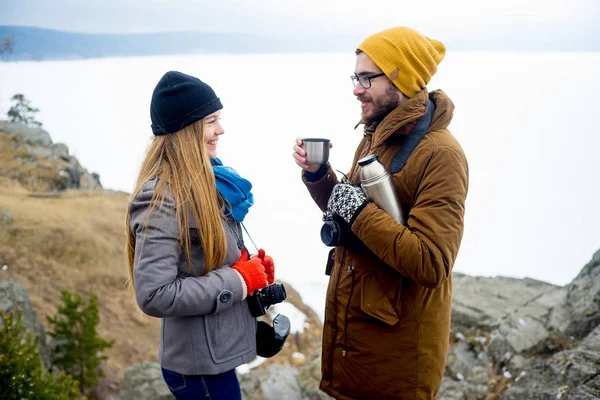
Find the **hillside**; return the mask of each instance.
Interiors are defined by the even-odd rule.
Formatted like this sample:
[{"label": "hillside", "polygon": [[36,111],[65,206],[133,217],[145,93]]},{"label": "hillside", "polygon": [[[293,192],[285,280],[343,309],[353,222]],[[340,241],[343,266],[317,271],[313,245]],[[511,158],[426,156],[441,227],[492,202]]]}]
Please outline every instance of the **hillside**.
[{"label": "hillside", "polygon": [[109,339],[116,339],[115,344],[108,352],[107,373],[117,376],[133,361],[140,361],[155,358],[158,335],[158,321],[141,315],[136,309],[135,302],[125,284],[127,278],[124,253],[124,220],[127,198],[126,194],[108,194],[103,192],[33,193],[4,178],[0,178],[3,189],[0,195],[0,212],[11,217],[0,229],[0,245],[1,263],[7,266],[6,270],[0,271],[0,278],[21,283],[29,292],[33,306],[42,322],[46,326],[46,316],[55,315],[61,289],[85,292],[93,290],[99,297],[101,323],[99,327],[99,334]]},{"label": "hillside", "polygon": [[[112,399],[120,391],[120,400],[163,399],[170,397],[160,373],[156,353],[159,337],[159,320],[142,315],[126,285],[125,238],[124,224],[128,194],[102,190],[99,177],[83,168],[63,144],[54,144],[45,130],[0,121],[0,291],[0,307],[16,307],[15,298],[26,311],[28,324],[40,334],[40,322],[47,327],[46,317],[56,314],[61,289],[86,293],[93,290],[98,296],[100,312],[99,335],[116,342],[106,353],[109,358],[104,366],[107,376],[96,391],[94,399]],[[501,277],[485,278],[453,273],[452,328],[445,374],[439,400],[477,399],[481,400],[584,399],[600,398],[600,254],[599,250],[569,285],[559,287],[542,281]],[[328,399],[318,388],[320,372],[321,322],[290,285],[286,284],[289,306],[279,312],[300,317],[279,356],[238,369],[244,399],[249,400],[285,400]]]},{"label": "hillside", "polygon": [[68,155],[68,148],[63,144],[54,144],[47,133],[41,129],[0,121],[0,206],[0,264],[7,267],[0,270],[0,279],[19,282],[26,288],[41,322],[47,327],[46,317],[56,313],[61,289],[85,293],[92,290],[98,295],[100,311],[99,334],[106,338],[116,340],[113,348],[107,351],[109,359],[106,365],[107,375],[116,380],[132,363],[156,359],[156,348],[158,341],[159,321],[140,314],[129,290],[125,285],[127,277],[124,249],[125,238],[124,223],[128,194],[103,191],[98,179],[94,179],[76,160]]},{"label": "hillside", "polygon": [[[109,358],[105,365],[109,381],[118,382],[126,368],[144,361],[156,361],[160,327],[159,320],[142,314],[126,284],[127,277],[125,251],[125,222],[128,194],[102,190],[98,177],[82,168],[77,160],[68,155],[68,148],[63,144],[54,144],[46,131],[0,120],[0,249],[0,276],[0,280],[18,282],[28,291],[33,307],[42,323],[47,328],[46,317],[56,313],[61,289],[86,293],[93,290],[97,295],[100,311],[99,335],[116,342],[106,353]],[[290,336],[291,346],[283,350],[278,362],[293,363],[293,353],[298,351],[315,352],[319,346],[321,325],[316,314],[304,304],[292,287],[286,284],[289,301],[306,316],[305,334]]]}]

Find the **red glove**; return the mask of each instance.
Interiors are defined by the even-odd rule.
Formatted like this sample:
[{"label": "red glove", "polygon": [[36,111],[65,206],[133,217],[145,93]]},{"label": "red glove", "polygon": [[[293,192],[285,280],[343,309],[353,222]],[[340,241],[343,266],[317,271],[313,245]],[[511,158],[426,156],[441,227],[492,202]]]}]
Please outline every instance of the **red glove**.
[{"label": "red glove", "polygon": [[242,249],[241,255],[237,262],[231,267],[241,275],[247,286],[247,293],[250,294],[257,290],[267,286],[267,274],[265,273],[265,269],[259,258],[248,259],[248,255],[245,249]]},{"label": "red glove", "polygon": [[274,284],[274,262],[271,256],[266,256],[264,249],[259,249],[258,254],[251,257],[260,259],[263,266],[267,275],[267,280],[269,284]]}]

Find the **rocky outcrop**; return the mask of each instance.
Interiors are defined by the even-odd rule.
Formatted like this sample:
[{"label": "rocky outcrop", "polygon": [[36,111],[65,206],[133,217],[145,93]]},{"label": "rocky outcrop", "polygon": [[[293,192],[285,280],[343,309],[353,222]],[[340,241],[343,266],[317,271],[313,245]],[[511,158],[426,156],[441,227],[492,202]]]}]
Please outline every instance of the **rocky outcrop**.
[{"label": "rocky outcrop", "polygon": [[49,148],[54,145],[48,132],[39,127],[31,127],[21,123],[16,123],[0,120],[0,130],[15,138],[20,142],[29,145],[39,146]]},{"label": "rocky outcrop", "polygon": [[513,315],[518,311],[521,315],[532,316],[547,325],[551,309],[563,301],[564,295],[560,288],[554,285],[544,282],[527,278],[523,279],[500,277],[491,278],[470,276],[457,273],[453,273],[453,298],[452,325],[454,329],[477,327],[490,329],[499,327],[509,316]]},{"label": "rocky outcrop", "polygon": [[[452,329],[452,345],[448,354],[446,372],[440,391],[439,400],[503,399],[514,400],[559,399],[600,399],[600,332],[598,307],[600,303],[600,250],[571,284],[561,287],[531,279],[473,277],[454,273]],[[282,398],[299,399],[329,399],[318,388],[320,377],[320,358],[317,352],[306,356],[304,363],[283,368],[272,366],[265,368],[261,366],[240,377],[244,398],[253,400]]]},{"label": "rocky outcrop", "polygon": [[[246,400],[307,400],[311,399],[318,400],[330,400],[331,398],[318,390],[318,382],[320,378],[320,357],[316,357],[299,367],[294,367],[277,364],[273,364],[254,370],[249,374],[238,374],[243,397]],[[162,377],[160,366],[156,363],[147,362],[130,367],[125,373],[120,385],[121,392],[119,400],[165,400],[174,398],[171,394]]]},{"label": "rocky outcrop", "polygon": [[446,374],[440,393],[440,399],[532,399],[591,399],[600,397],[600,250],[570,284],[564,287],[558,287],[529,279],[487,278],[456,275],[454,279],[452,339],[454,343],[448,355]]},{"label": "rocky outcrop", "polygon": [[120,385],[120,400],[137,400],[141,399],[150,400],[170,400],[174,398],[163,379],[160,366],[156,363],[147,362],[130,367],[125,373]]},{"label": "rocky outcrop", "polygon": [[[484,400],[600,399],[600,250],[569,285],[560,287],[529,279],[471,277],[459,274],[454,274],[453,323],[445,375],[440,391],[439,400],[479,399]],[[299,295],[287,284],[289,309],[273,307],[265,318],[269,321],[273,310],[289,315],[300,313],[302,318],[295,317],[295,328],[280,354],[267,360],[256,360],[251,367],[237,369],[244,400],[272,399],[327,400],[331,399],[318,389],[320,378],[320,340],[321,324],[312,310],[303,304]],[[162,378],[160,367],[155,363],[144,363],[128,368],[120,384],[120,399],[167,399],[172,397]],[[31,310],[26,294],[19,284],[0,281],[0,307],[21,307],[24,311]],[[44,333],[38,320],[30,316],[26,318],[29,329]]]},{"label": "rocky outcrop", "polygon": [[[244,400],[272,399],[327,400],[331,398],[318,390],[321,372],[320,355],[322,325],[314,311],[303,303],[300,295],[286,282],[287,302],[271,306],[268,313],[260,318],[269,322],[279,313],[290,317],[292,329],[284,347],[276,356],[268,359],[259,358],[249,365],[238,368],[238,376]],[[121,382],[121,400],[138,399],[162,399],[171,398],[163,380],[160,368],[157,363],[143,363],[128,369]]]},{"label": "rocky outcrop", "polygon": [[506,400],[533,399],[600,399],[600,326],[597,326],[576,349],[557,352],[547,359],[543,359],[526,366],[519,374],[520,379],[512,384],[501,398]]},{"label": "rocky outcrop", "polygon": [[549,326],[554,329],[567,335],[571,335],[578,339],[586,337],[600,322],[600,249],[594,255],[591,261],[583,268],[575,279],[562,290],[564,299],[558,306],[554,308],[550,316]]},{"label": "rocky outcrop", "polygon": [[[591,399],[600,398],[600,250],[573,282],[563,288],[536,280],[526,279],[473,277],[454,273],[453,305],[451,346],[447,359],[446,373],[440,390],[439,400],[494,400]],[[298,334],[294,339],[288,338],[288,350],[244,373],[238,373],[244,399],[249,400],[295,399],[302,400],[326,400],[331,399],[318,389],[320,378],[320,336],[316,329]],[[294,294],[294,304],[301,304],[301,299]],[[297,356],[299,347],[305,349],[301,357]]]},{"label": "rocky outcrop", "polygon": [[[0,312],[8,312],[12,310],[21,310],[23,324],[26,329],[39,337],[38,346],[41,358],[45,366],[49,368],[51,364],[50,354],[50,350],[46,340],[45,330],[36,313],[33,309],[28,293],[23,286],[15,282],[4,280],[0,280]],[[0,325],[2,322],[2,318],[0,314]]]},{"label": "rocky outcrop", "polygon": [[29,127],[23,124],[0,121],[0,154],[3,160],[0,164],[0,176],[5,176],[14,181],[18,182],[29,190],[40,191],[61,191],[69,189],[75,189],[89,191],[102,189],[98,174],[90,173],[82,167],[77,159],[69,154],[67,146],[62,143],[53,143],[47,131],[37,127]]},{"label": "rocky outcrop", "polygon": [[281,399],[298,400],[329,400],[333,399],[318,389],[321,375],[321,360],[320,355],[315,354],[308,359],[301,365],[296,367],[273,364],[265,368],[261,368],[253,369],[249,374],[238,374],[242,391],[242,395],[245,400],[277,400]]}]

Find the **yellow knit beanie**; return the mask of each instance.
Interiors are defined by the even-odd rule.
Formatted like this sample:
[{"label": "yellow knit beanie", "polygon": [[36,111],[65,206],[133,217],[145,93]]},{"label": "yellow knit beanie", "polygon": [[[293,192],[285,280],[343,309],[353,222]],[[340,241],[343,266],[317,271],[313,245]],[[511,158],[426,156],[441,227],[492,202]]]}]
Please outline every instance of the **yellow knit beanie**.
[{"label": "yellow knit beanie", "polygon": [[377,66],[390,78],[396,69],[400,70],[393,82],[402,93],[411,98],[425,87],[437,70],[437,66],[444,57],[446,50],[444,44],[438,41],[424,36],[412,29],[405,27],[395,27],[374,34],[368,37],[359,45],[358,49],[366,53]]}]

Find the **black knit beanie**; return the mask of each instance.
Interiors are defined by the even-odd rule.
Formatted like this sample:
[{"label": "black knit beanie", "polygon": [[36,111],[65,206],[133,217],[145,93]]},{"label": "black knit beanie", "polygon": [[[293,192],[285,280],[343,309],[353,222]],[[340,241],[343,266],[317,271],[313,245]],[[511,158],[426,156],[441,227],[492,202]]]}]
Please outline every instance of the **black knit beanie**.
[{"label": "black knit beanie", "polygon": [[197,78],[177,71],[170,71],[165,73],[155,88],[152,97],[150,110],[153,134],[158,136],[173,133],[200,120],[205,117],[223,108],[222,103],[211,87]]}]

